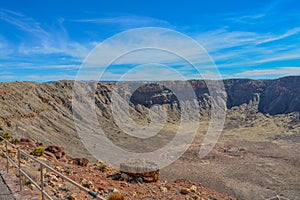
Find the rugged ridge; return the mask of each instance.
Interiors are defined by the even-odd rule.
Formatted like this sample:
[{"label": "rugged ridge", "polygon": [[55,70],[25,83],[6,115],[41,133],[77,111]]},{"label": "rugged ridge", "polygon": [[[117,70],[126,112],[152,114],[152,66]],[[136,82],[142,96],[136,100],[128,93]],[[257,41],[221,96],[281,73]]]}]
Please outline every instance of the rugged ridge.
[{"label": "rugged ridge", "polygon": [[[244,104],[248,104],[253,101],[258,101],[258,112],[272,115],[281,114],[285,114],[293,112],[300,112],[300,77],[298,76],[290,77],[285,77],[273,80],[262,80],[240,79],[228,79],[223,81],[226,93],[227,93],[227,108],[230,109],[230,108]],[[146,84],[143,88],[139,88],[130,99],[133,104],[141,104],[147,107],[150,107],[154,104],[171,104],[177,101],[176,97],[168,88],[154,84]],[[209,92],[204,80],[190,80],[189,82],[192,86],[200,103],[208,99]],[[175,81],[173,84],[177,84],[180,91],[180,83]]]},{"label": "rugged ridge", "polygon": [[300,111],[300,76],[295,76],[293,77],[285,77],[273,80],[259,80],[241,79],[237,79],[225,80],[224,83],[228,96],[227,107],[229,108],[240,105],[244,103],[248,103],[254,100],[258,101],[259,105],[257,110],[265,114],[267,113],[273,115],[279,114],[283,114]]},{"label": "rugged ridge", "polygon": [[[10,126],[10,121],[19,118],[33,118],[38,117],[41,113],[67,111],[72,112],[72,91],[73,81],[59,81],[54,83],[44,84],[24,82],[0,83],[0,104],[1,108],[0,119],[0,126]],[[274,115],[277,114],[283,114],[300,111],[300,76],[287,77],[271,80],[232,79],[224,80],[224,85],[227,95],[227,109],[254,101],[258,101],[258,112]],[[178,105],[178,100],[175,95],[171,90],[160,84],[152,83],[146,83],[135,91],[130,99],[131,103],[136,106],[140,104],[145,107],[149,108],[153,105],[158,104],[167,104],[174,105],[174,101]],[[101,110],[105,111],[105,105],[110,104],[110,98],[114,83],[98,83],[96,93],[96,104]],[[203,106],[204,101],[209,105],[209,92],[204,80],[192,80],[188,82],[192,85],[199,102]],[[180,91],[182,83],[178,81],[170,82]]]},{"label": "rugged ridge", "polygon": [[[48,143],[53,142],[59,144],[76,145],[80,144],[79,136],[77,136],[73,120],[72,105],[72,93],[73,81],[60,81],[46,84],[28,82],[22,82],[0,83],[0,129],[18,134],[31,134],[30,137]],[[258,104],[256,112],[273,115],[300,112],[300,76],[295,76],[269,80],[234,79],[224,80],[224,85],[227,96],[227,105],[228,109],[246,104],[250,107]],[[156,104],[167,106],[171,114],[176,118],[180,112],[180,104],[174,93],[168,88],[160,84],[150,83],[145,83],[143,86],[134,91],[130,99],[131,112],[138,119],[150,120],[147,116],[148,108]],[[113,120],[111,113],[111,93],[116,83],[110,82],[105,82],[101,83],[89,83],[96,87],[95,102],[99,110],[99,122],[112,124]],[[211,100],[204,80],[190,80],[189,82],[192,86],[198,99],[191,102],[185,102],[185,106],[189,106],[192,108],[198,102],[200,106],[202,114],[209,110]],[[179,91],[184,88],[182,82],[178,81],[167,82]],[[81,150],[73,152],[80,154]],[[122,90],[126,94],[126,88]],[[64,137],[59,139],[58,135]]]}]

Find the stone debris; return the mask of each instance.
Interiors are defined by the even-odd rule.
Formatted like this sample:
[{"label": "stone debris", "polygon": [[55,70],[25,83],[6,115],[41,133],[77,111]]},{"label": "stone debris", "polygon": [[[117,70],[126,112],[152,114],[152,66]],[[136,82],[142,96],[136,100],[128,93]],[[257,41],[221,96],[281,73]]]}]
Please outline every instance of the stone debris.
[{"label": "stone debris", "polygon": [[[93,192],[98,194],[106,198],[113,194],[120,194],[125,200],[136,199],[198,199],[211,200],[211,196],[221,199],[228,200],[237,200],[226,194],[218,193],[198,183],[180,179],[174,182],[168,182],[159,179],[159,170],[156,164],[151,162],[140,160],[131,160],[120,165],[120,170],[118,171],[101,161],[94,163],[89,163],[87,159],[83,158],[72,158],[67,156],[64,148],[54,145],[45,148],[48,154],[37,158],[48,162],[54,169],[70,178]],[[47,169],[43,168],[44,188],[47,193],[51,196],[58,199],[79,200],[90,199],[89,195],[85,192],[79,189],[63,179],[55,173]],[[22,159],[23,168],[36,169],[34,179],[39,183],[40,170],[35,163],[29,160]],[[39,195],[40,193],[33,183],[27,182],[26,186],[27,190],[33,191],[33,193]],[[28,140],[24,140],[22,145],[29,153],[35,145],[25,145],[25,143],[33,143]],[[16,156],[17,154],[14,149],[9,148],[10,154]],[[1,150],[5,149],[5,145],[0,145]],[[50,154],[54,157],[49,157]]]}]

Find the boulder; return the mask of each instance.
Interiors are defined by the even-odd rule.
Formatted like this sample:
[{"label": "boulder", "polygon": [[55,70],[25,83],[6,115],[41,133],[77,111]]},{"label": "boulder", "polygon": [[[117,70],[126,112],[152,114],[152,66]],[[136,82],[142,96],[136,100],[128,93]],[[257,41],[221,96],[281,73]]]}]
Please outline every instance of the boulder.
[{"label": "boulder", "polygon": [[72,158],[72,163],[79,166],[86,167],[88,165],[89,161],[88,159],[84,158],[74,158],[73,160]]},{"label": "boulder", "polygon": [[20,142],[19,143],[20,146],[25,146],[31,148],[36,148],[37,146],[35,142],[28,138],[21,138]]},{"label": "boulder", "polygon": [[[121,179],[125,181],[145,182],[149,183],[150,182],[154,182],[158,181],[160,173],[160,171],[157,164],[152,162],[146,161],[145,160],[133,159],[134,160],[130,160],[125,163],[121,163],[120,166],[120,171],[121,175],[120,178]],[[126,174],[127,176],[124,175]]]},{"label": "boulder", "polygon": [[52,153],[55,157],[55,158],[59,160],[60,159],[65,157],[66,155],[65,149],[62,147],[54,145],[50,146],[49,146],[45,149],[45,153],[48,152]]}]

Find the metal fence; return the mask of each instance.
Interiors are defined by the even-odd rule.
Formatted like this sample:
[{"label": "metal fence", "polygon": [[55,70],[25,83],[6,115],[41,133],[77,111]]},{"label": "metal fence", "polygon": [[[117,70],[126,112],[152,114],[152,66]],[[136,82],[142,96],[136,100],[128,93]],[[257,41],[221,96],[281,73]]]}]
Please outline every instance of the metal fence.
[{"label": "metal fence", "polygon": [[[107,200],[105,198],[100,196],[96,193],[88,189],[64,175],[51,167],[45,163],[37,159],[30,155],[19,147],[11,143],[7,140],[0,136],[0,140],[5,143],[5,153],[3,152],[4,155],[6,159],[6,170],[8,174],[9,172],[9,162],[18,170],[19,176],[19,180],[20,192],[22,189],[22,183],[21,178],[22,174],[24,176],[41,192],[42,200],[45,200],[45,197],[51,200],[53,199],[44,189],[44,174],[43,169],[45,168],[49,170],[57,175],[66,181],[70,183],[81,190],[86,192],[91,196],[97,199],[103,200]],[[21,168],[21,156],[25,156],[25,157],[29,158],[35,162],[40,166],[40,179],[41,183],[40,185],[22,169]],[[8,146],[10,146],[16,150],[17,150],[17,164],[9,155],[8,150]]]}]

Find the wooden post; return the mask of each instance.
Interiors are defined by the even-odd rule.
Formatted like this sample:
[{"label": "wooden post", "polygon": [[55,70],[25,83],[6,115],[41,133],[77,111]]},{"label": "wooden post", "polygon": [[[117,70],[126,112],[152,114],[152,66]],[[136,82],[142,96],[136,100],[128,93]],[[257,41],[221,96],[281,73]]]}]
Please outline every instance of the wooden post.
[{"label": "wooden post", "polygon": [[9,161],[8,157],[9,159],[8,150],[8,145],[7,140],[5,140],[6,148],[6,155],[7,161],[6,168],[8,174],[9,172]]},{"label": "wooden post", "polygon": [[22,191],[22,185],[21,174],[22,176],[21,171],[21,154],[19,146],[17,149],[18,149],[18,163],[19,177],[19,183],[20,191]]},{"label": "wooden post", "polygon": [[21,168],[21,156],[20,147],[18,147],[18,163],[19,173],[19,177],[20,191],[22,191],[22,182],[21,175],[22,177]]},{"label": "wooden post", "polygon": [[40,166],[41,176],[41,186],[42,200],[46,199],[44,197],[44,185],[43,170],[43,166],[41,162]]}]

